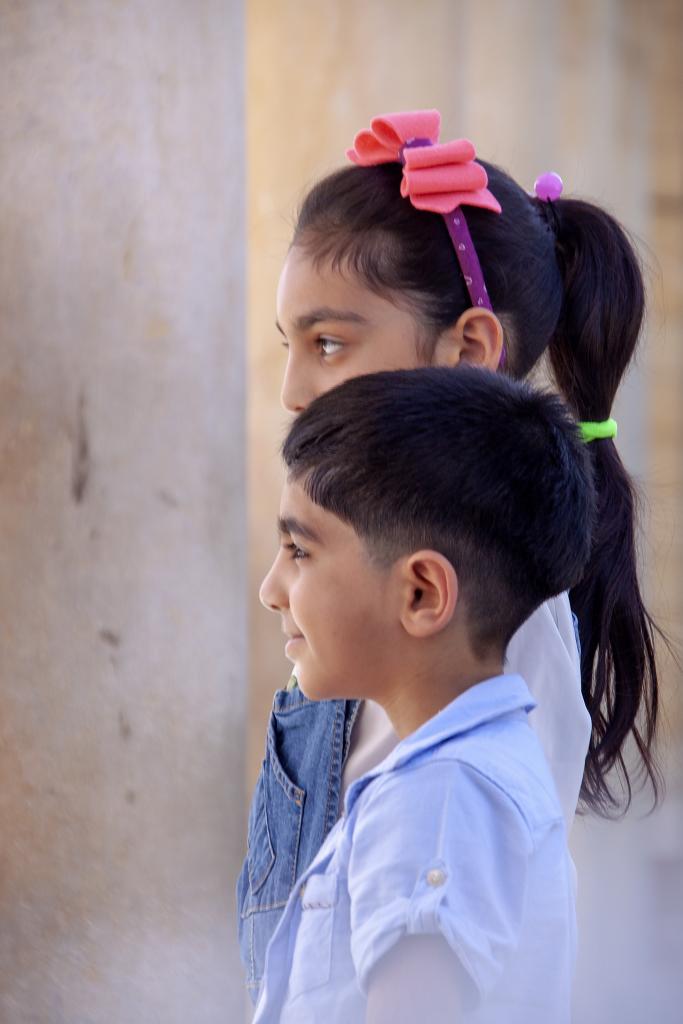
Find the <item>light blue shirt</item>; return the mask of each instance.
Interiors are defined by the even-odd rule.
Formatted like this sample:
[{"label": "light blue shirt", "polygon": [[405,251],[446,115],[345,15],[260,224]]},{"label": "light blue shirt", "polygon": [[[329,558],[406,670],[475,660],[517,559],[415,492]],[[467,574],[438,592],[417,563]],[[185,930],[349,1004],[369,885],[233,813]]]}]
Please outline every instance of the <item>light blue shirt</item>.
[{"label": "light blue shirt", "polygon": [[253,1024],[348,1024],[364,1021],[369,976],[377,963],[405,934],[442,934],[467,977],[467,1024],[568,1023],[576,941],[573,881],[562,810],[539,741],[526,720],[534,702],[522,677],[505,674],[472,687],[403,741],[376,767],[348,788],[343,815],[292,893],[267,950],[264,979]]}]

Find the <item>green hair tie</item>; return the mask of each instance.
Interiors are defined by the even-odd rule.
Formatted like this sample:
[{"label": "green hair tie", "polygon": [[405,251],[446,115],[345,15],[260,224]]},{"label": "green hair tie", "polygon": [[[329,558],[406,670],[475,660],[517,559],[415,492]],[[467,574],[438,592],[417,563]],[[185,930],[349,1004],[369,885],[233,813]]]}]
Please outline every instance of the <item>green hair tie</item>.
[{"label": "green hair tie", "polygon": [[600,422],[579,422],[579,426],[582,438],[585,443],[600,439],[616,438],[617,434],[617,423],[614,419],[610,418]]}]

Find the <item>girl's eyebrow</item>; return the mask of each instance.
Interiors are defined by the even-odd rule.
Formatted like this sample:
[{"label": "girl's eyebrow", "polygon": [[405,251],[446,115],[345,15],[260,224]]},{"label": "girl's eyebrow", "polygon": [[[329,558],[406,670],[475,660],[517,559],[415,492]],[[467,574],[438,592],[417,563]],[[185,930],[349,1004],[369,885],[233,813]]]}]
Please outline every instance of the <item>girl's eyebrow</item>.
[{"label": "girl's eyebrow", "polygon": [[[303,332],[319,322],[334,321],[367,325],[369,321],[359,313],[349,310],[339,310],[329,307],[319,307],[297,317],[293,322],[293,326],[296,331]],[[277,319],[274,326],[284,335],[284,331]]]},{"label": "girl's eyebrow", "polygon": [[278,532],[281,534],[298,536],[305,540],[314,543],[320,543],[320,539],[314,531],[298,520],[294,517],[283,517],[279,516],[277,522]]}]

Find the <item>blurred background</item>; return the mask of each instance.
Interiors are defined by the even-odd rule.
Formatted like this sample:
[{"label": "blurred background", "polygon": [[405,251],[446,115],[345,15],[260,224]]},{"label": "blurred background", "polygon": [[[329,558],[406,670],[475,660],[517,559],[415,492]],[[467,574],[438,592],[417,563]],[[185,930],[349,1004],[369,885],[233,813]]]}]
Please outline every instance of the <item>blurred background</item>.
[{"label": "blurred background", "polygon": [[[278,622],[258,606],[257,587],[272,558],[281,473],[276,452],[287,420],[278,403],[284,356],[274,324],[275,291],[297,204],[313,180],[339,165],[356,131],[382,111],[434,106],[443,112],[442,138],[470,136],[482,156],[502,165],[530,189],[542,170],[559,170],[567,193],[590,197],[616,214],[636,238],[648,275],[650,311],[639,359],[618,399],[619,449],[642,490],[641,556],[649,606],[680,651],[683,634],[683,407],[683,4],[678,0],[420,0],[0,0],[0,1023],[5,1024],[124,1024],[237,1021],[247,1016],[236,946],[233,889],[243,854],[246,810],[261,759],[272,694],[288,677]],[[683,703],[680,670],[663,649],[664,707],[661,752],[668,794],[654,815],[644,793],[622,822],[577,819],[571,839],[579,876],[580,949],[574,1017],[577,1024],[673,1024],[681,1019],[683,903]]]},{"label": "blurred background", "polygon": [[[275,329],[273,298],[296,207],[312,181],[341,164],[355,133],[380,112],[434,106],[442,112],[442,139],[466,136],[474,141],[478,154],[506,168],[529,191],[539,173],[550,168],[561,172],[567,193],[588,197],[612,211],[635,237],[648,276],[650,312],[638,363],[618,396],[619,450],[642,490],[641,552],[647,599],[660,624],[680,646],[683,618],[683,405],[683,4],[678,0],[595,0],[483,0],[479,4],[451,0],[291,3],[256,1],[247,5],[249,206],[249,483],[251,647],[248,790],[259,766],[274,682],[288,678],[276,619],[257,606],[257,587],[273,556],[273,513],[281,482],[276,450],[286,419],[277,403],[284,358]],[[647,1019],[674,1023],[683,1016],[683,709],[680,669],[661,651],[664,674],[662,753],[668,790],[661,808],[651,817],[646,793],[620,823],[577,818],[571,841],[578,871],[580,944],[575,1011],[576,1024],[632,1024]]]}]

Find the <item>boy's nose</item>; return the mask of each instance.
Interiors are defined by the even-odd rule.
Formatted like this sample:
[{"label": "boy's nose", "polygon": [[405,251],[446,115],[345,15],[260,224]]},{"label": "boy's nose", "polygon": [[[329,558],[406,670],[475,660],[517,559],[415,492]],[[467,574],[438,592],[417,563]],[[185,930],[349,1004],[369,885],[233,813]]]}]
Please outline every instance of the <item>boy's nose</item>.
[{"label": "boy's nose", "polygon": [[284,588],[280,579],[278,570],[279,554],[262,582],[259,592],[259,598],[264,607],[275,612],[282,611],[286,605],[286,600]]}]

